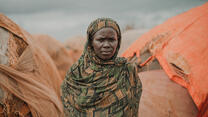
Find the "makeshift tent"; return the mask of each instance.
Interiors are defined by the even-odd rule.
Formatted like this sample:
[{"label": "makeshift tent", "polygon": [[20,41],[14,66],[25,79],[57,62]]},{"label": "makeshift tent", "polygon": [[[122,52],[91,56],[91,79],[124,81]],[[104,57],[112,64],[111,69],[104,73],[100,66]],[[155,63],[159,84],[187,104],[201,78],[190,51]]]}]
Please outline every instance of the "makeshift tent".
[{"label": "makeshift tent", "polygon": [[60,99],[60,87],[62,80],[56,66],[51,58],[45,50],[33,40],[31,35],[22,29],[8,18],[2,14],[0,14],[0,41],[4,43],[0,43],[0,46],[4,48],[0,48],[1,55],[0,58],[0,88],[1,86],[0,93],[1,94],[0,101],[0,111],[1,116],[9,116],[7,117],[22,116],[45,117],[61,117],[63,114],[63,110],[62,103]]},{"label": "makeshift tent", "polygon": [[[208,43],[208,3],[203,5],[192,9],[186,12],[169,19],[162,24],[157,26],[148,32],[143,35],[130,46],[123,54],[124,57],[132,58],[134,55],[140,58],[141,51],[145,48],[151,53],[147,60],[151,60],[155,58],[157,59],[162,67],[169,77],[169,78],[188,89],[189,92],[199,110],[200,111],[204,110],[205,111],[200,113],[204,113],[207,113],[208,109],[207,103],[208,87]],[[149,63],[146,60],[145,63]],[[208,115],[205,114],[204,117]],[[139,64],[142,66],[143,64]]]},{"label": "makeshift tent", "polygon": [[73,37],[72,37],[66,40],[64,43],[65,48],[67,48],[68,53],[70,56],[70,58],[73,62],[74,63],[79,59],[84,49],[85,44],[86,40],[87,39],[82,36],[75,36]]},{"label": "makeshift tent", "polygon": [[63,44],[51,37],[47,35],[33,35],[33,40],[35,40],[38,45],[45,50],[46,50],[46,51],[50,56],[54,62],[60,74],[62,79],[66,78],[65,77],[66,72],[68,71],[70,67],[75,61],[73,59],[74,55],[73,54],[69,54],[69,50],[65,48]]},{"label": "makeshift tent", "polygon": [[122,33],[122,37],[120,49],[118,55],[118,56],[122,56],[121,55],[134,41],[138,39],[138,37],[139,37],[145,32],[147,31],[145,30],[131,29],[132,30],[128,30]]},{"label": "makeshift tent", "polygon": [[82,36],[73,36],[75,37],[71,37],[64,42],[64,46],[68,49],[77,50],[82,50],[80,51],[84,50],[85,42],[86,42],[86,38]]},{"label": "makeshift tent", "polygon": [[196,117],[198,110],[188,92],[186,89],[176,83],[171,81],[163,70],[150,70],[152,71],[147,71],[138,73],[139,76],[142,82],[143,88],[142,96],[140,101],[139,112],[139,117]]}]

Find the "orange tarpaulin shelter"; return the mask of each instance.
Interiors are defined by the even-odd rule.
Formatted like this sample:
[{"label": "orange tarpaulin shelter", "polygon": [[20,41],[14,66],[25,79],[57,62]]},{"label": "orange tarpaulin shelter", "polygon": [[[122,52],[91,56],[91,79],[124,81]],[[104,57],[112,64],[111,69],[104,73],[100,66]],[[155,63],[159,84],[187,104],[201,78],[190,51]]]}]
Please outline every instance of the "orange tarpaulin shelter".
[{"label": "orange tarpaulin shelter", "polygon": [[140,58],[140,52],[144,47],[148,45],[150,50],[152,54],[151,58],[156,58],[159,62],[162,67],[169,77],[169,78],[188,89],[189,92],[196,105],[201,113],[204,113],[204,116],[207,116],[208,110],[208,101],[207,97],[208,93],[208,3],[203,5],[192,9],[186,12],[169,19],[165,22],[157,26],[148,32],[144,34],[129,47],[123,54],[124,57],[131,57],[135,55]]}]

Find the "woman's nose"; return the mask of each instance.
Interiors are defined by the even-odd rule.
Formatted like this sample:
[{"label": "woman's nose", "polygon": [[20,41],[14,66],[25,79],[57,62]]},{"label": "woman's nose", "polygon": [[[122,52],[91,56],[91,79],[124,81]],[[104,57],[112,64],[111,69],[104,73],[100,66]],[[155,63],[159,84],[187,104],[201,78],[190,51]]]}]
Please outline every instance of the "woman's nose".
[{"label": "woman's nose", "polygon": [[109,48],[110,46],[109,42],[108,41],[104,41],[103,44],[104,49],[105,48]]}]

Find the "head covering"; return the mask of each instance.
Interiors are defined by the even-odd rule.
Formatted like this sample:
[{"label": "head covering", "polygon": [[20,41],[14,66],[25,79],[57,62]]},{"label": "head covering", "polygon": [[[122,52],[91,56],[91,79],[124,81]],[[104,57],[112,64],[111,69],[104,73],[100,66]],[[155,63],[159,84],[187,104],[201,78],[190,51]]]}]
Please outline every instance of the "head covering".
[{"label": "head covering", "polygon": [[[117,56],[118,52],[120,48],[121,40],[121,34],[119,24],[118,26],[117,22],[110,18],[99,18],[95,20],[89,25],[89,26],[87,30],[87,38],[88,40],[85,46],[85,50],[86,50],[92,54],[91,56],[96,58],[93,58],[95,62],[99,63],[100,64],[105,64],[107,63],[108,64],[113,62],[111,61],[112,62],[108,61],[109,62],[105,61],[104,61],[98,58],[95,54],[92,48],[91,41],[92,43],[92,39],[95,33],[100,30],[104,28],[111,28],[115,30],[117,34],[118,38],[118,45],[116,49],[116,51],[112,58],[113,61]],[[121,60],[120,62],[122,62]]]},{"label": "head covering", "polygon": [[119,41],[121,38],[121,34],[119,24],[118,26],[117,22],[110,18],[99,18],[97,19],[92,22],[91,23],[88,28],[87,31],[87,33],[88,39],[93,36],[96,32],[103,28],[105,28],[109,27],[113,29],[117,32]]},{"label": "head covering", "polygon": [[[125,58],[116,57],[119,49],[120,48],[121,36],[120,30],[118,24],[110,18],[99,18],[92,22],[89,27],[87,32],[88,38],[85,47],[84,51],[78,62],[73,65],[67,73],[65,78],[61,87],[62,93],[62,100],[64,107],[66,117],[93,117],[91,116],[99,117],[103,117],[114,116],[118,117],[123,116],[131,116],[129,117],[137,116],[138,107],[142,89],[141,90],[142,85],[138,77],[136,67],[131,64],[127,62]],[[91,45],[92,36],[99,30],[106,27],[111,27],[116,31],[118,35],[119,43],[115,55],[109,60],[105,61],[96,56],[94,51]]]}]

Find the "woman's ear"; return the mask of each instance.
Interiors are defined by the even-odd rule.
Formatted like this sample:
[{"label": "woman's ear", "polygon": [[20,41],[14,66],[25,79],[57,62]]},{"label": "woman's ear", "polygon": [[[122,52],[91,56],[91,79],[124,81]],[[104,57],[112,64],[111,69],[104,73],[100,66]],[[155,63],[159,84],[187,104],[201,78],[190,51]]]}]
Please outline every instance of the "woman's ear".
[{"label": "woman's ear", "polygon": [[89,37],[89,46],[92,47],[90,48],[94,50],[93,43],[92,45],[93,41],[94,38],[93,37]]}]

